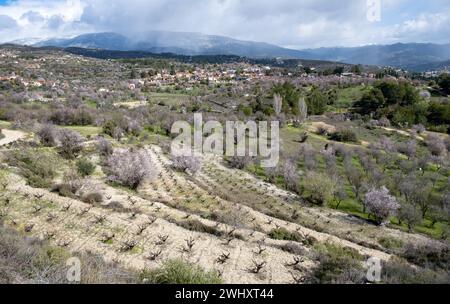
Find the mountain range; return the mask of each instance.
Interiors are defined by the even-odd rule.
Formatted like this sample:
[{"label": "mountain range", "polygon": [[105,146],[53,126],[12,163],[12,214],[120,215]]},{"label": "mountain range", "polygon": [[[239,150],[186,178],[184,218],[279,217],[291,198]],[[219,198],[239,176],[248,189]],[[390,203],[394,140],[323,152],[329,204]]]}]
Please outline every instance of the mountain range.
[{"label": "mountain range", "polygon": [[[268,43],[239,40],[217,35],[206,35],[199,33],[156,31],[136,34],[131,37],[116,33],[97,33],[85,34],[71,38],[58,39],[51,39],[37,42],[33,40],[31,44],[35,46],[49,46],[66,48],[70,47],[125,51],[142,51],[154,53],[169,53],[192,56],[197,55],[233,55],[251,58],[274,58],[320,60],[369,65],[390,66],[416,71],[423,71],[448,67],[450,58],[450,44],[443,45],[427,43],[400,43],[389,45],[372,45],[357,47],[350,47],[324,48],[297,50],[285,48]],[[14,41],[18,44],[27,44],[22,41]]]}]

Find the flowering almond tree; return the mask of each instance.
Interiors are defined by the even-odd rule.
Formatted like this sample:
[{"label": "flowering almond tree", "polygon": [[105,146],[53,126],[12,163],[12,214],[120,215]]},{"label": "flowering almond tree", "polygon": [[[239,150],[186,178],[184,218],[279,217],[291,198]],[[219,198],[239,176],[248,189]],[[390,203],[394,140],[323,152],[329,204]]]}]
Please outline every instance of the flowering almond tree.
[{"label": "flowering almond tree", "polygon": [[384,186],[379,189],[374,188],[367,192],[364,199],[366,208],[367,208],[368,212],[372,214],[375,218],[378,224],[383,225],[387,223],[390,216],[395,214],[400,207],[400,206],[395,197],[390,195],[388,189]]}]

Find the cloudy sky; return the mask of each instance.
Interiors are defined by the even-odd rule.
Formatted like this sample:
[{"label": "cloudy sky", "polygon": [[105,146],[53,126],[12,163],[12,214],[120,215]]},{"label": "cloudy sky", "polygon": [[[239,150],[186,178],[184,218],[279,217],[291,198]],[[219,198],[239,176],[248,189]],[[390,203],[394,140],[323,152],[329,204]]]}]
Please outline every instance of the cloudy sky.
[{"label": "cloudy sky", "polygon": [[[366,44],[386,44],[398,42],[423,42],[450,43],[450,0],[246,0],[0,0],[0,43],[26,38],[68,37],[83,33],[98,32],[117,32],[129,35],[152,30],[180,31],[222,35],[245,40],[262,41],[297,49],[326,46],[356,46]],[[381,2],[380,20],[376,22],[376,6],[368,6],[368,2]]]}]

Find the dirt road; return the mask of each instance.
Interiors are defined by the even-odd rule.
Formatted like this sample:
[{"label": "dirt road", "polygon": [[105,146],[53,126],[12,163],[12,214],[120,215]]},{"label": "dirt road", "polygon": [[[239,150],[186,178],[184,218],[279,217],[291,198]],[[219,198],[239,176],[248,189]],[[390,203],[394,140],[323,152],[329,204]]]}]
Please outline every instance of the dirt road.
[{"label": "dirt road", "polygon": [[6,136],[2,139],[0,139],[0,146],[6,145],[13,142],[23,139],[26,135],[27,134],[21,131],[5,129],[2,129],[2,134]]}]

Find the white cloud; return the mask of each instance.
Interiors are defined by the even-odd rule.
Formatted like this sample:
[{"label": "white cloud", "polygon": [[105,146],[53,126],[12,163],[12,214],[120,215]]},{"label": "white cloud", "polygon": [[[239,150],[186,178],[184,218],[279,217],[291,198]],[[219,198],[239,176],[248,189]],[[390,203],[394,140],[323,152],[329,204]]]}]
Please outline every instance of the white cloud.
[{"label": "white cloud", "polygon": [[[367,9],[366,0],[348,0],[344,3],[340,0],[169,0],[17,0],[6,6],[0,6],[0,15],[12,17],[18,26],[14,29],[2,34],[2,41],[33,36],[48,37],[69,36],[87,32],[112,31],[133,35],[150,30],[187,31],[229,36],[240,39],[263,41],[296,48],[327,46],[349,46],[376,43],[387,43],[403,41],[425,41],[450,42],[449,27],[450,7],[442,0],[429,0],[430,12],[424,11],[411,17],[415,10],[409,10],[408,6],[423,0],[383,0],[383,9],[398,15],[394,20],[371,23],[366,18]],[[442,5],[439,13],[431,12],[434,2]],[[407,10],[407,20],[401,20],[402,10]]]},{"label": "white cloud", "polygon": [[18,26],[16,20],[7,15],[0,15],[0,32],[2,29],[5,30],[12,29],[17,27]]}]

